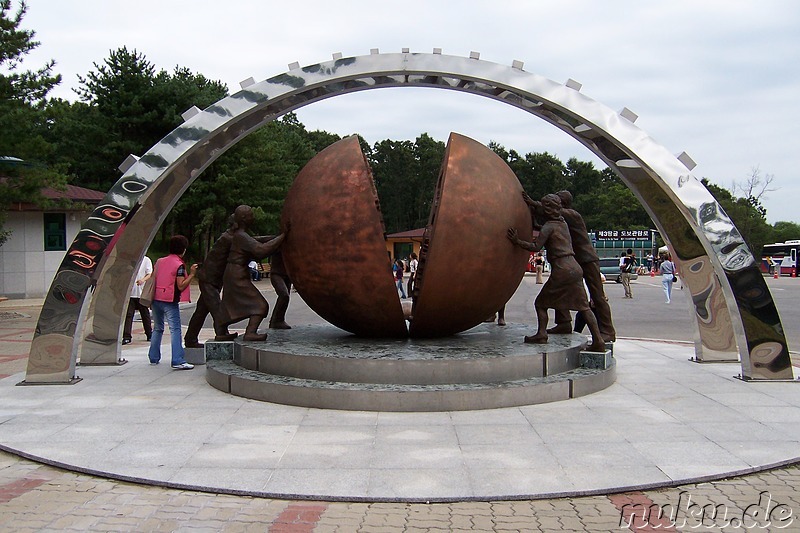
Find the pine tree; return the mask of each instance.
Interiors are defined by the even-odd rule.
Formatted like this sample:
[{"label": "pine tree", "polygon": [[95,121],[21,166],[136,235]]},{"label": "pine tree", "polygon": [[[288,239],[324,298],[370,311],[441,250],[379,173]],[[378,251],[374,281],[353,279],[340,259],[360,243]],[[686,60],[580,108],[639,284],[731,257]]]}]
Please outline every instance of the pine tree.
[{"label": "pine tree", "polygon": [[12,13],[12,0],[0,0],[0,157],[24,159],[28,165],[13,164],[0,167],[0,176],[4,177],[0,183],[0,246],[8,236],[3,230],[8,206],[13,202],[26,201],[40,204],[43,200],[40,191],[43,185],[59,186],[64,183],[64,177],[43,172],[35,164],[46,159],[52,147],[42,136],[45,127],[44,110],[47,103],[46,97],[50,90],[61,81],[61,76],[52,72],[56,62],[51,60],[38,70],[22,70],[21,66],[26,55],[39,46],[40,42],[34,40],[35,31],[20,28],[27,9],[26,1],[21,1],[18,8]]}]

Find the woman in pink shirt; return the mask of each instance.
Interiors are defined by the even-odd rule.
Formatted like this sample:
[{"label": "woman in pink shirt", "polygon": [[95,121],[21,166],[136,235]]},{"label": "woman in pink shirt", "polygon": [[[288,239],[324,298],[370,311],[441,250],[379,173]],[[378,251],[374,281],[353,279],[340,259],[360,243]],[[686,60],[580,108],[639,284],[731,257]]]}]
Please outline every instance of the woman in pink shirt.
[{"label": "woman in pink shirt", "polygon": [[182,258],[188,246],[188,239],[181,235],[175,235],[169,240],[169,255],[158,260],[154,268],[155,286],[152,305],[153,329],[149,351],[149,358],[151,365],[159,364],[161,357],[161,341],[163,336],[165,317],[169,326],[171,342],[171,365],[173,369],[180,370],[192,369],[194,366],[186,362],[184,357],[185,353],[182,341],[179,302],[189,302],[189,285],[196,272],[198,265],[192,264],[188,275]]}]

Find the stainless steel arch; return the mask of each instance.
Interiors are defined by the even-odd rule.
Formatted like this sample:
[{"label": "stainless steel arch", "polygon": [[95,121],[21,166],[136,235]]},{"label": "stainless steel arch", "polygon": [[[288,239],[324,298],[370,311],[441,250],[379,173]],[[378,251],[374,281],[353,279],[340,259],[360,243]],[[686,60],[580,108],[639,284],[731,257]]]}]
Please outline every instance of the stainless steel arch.
[{"label": "stainless steel arch", "polygon": [[[67,383],[73,376],[79,352],[82,362],[116,362],[119,354],[118,338],[135,267],[172,206],[198,175],[222,153],[251,132],[288,111],[340,94],[383,87],[426,87],[450,89],[480,95],[523,109],[568,133],[605,161],[636,194],[681,262],[685,280],[692,293],[698,328],[697,357],[706,360],[715,352],[739,352],[744,379],[793,379],[791,362],[779,315],[761,274],[734,225],[706,189],[678,159],[623,116],[567,86],[512,66],[440,54],[400,53],[342,58],[290,71],[245,88],[193,116],[159,142],[125,172],[91,216],[67,252],[47,296],[31,347],[26,383]],[[84,326],[88,332],[91,342],[82,342]],[[87,304],[93,286],[93,306]]]}]

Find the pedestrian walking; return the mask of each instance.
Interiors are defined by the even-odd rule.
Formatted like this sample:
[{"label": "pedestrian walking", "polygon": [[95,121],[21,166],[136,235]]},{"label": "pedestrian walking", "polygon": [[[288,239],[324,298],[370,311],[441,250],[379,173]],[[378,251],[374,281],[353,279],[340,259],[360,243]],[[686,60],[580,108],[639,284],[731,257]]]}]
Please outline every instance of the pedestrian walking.
[{"label": "pedestrian walking", "polygon": [[399,290],[402,300],[407,298],[403,284],[403,277],[404,267],[403,263],[401,259],[397,259],[394,263],[393,268],[394,279],[395,279],[397,289]]},{"label": "pedestrian walking", "polygon": [[669,254],[665,254],[660,266],[660,271],[662,279],[662,284],[666,298],[665,304],[671,304],[671,292],[673,283],[677,281],[676,265],[671,261],[671,257]]}]

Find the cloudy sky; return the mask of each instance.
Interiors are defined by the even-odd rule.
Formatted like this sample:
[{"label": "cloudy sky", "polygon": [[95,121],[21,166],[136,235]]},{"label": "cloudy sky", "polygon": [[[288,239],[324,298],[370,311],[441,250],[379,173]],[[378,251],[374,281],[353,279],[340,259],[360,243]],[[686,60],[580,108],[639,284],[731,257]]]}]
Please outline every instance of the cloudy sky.
[{"label": "cloudy sky", "polygon": [[[32,69],[52,57],[65,80],[52,95],[72,100],[79,80],[122,45],[141,52],[159,69],[171,70],[179,65],[225,83],[235,93],[241,81],[252,76],[257,82],[288,70],[287,65],[296,61],[302,66],[329,60],[334,52],[346,56],[368,55],[373,47],[383,52],[428,52],[441,47],[445,55],[468,56],[473,50],[481,53],[481,59],[507,65],[514,60],[524,61],[524,69],[562,83],[571,78],[583,84],[582,93],[618,111],[625,106],[640,116],[635,124],[676,155],[685,150],[697,163],[694,174],[727,188],[744,183],[754,172],[775,178],[763,200],[770,223],[782,220],[800,221],[797,207],[800,196],[800,151],[796,126],[800,121],[800,3],[795,0],[683,0],[659,1],[621,0],[474,0],[385,2],[380,0],[316,1],[230,0],[226,2],[199,0],[28,0],[29,9],[23,25],[36,31],[41,45],[25,62]],[[486,143],[492,140],[519,152],[550,152],[566,162],[572,156],[604,166],[591,152],[561,131],[516,108],[473,95],[427,89],[394,88],[335,97],[297,111],[305,126],[342,134],[360,133],[371,143],[385,139],[414,139],[423,131],[444,142],[453,130]]]}]

